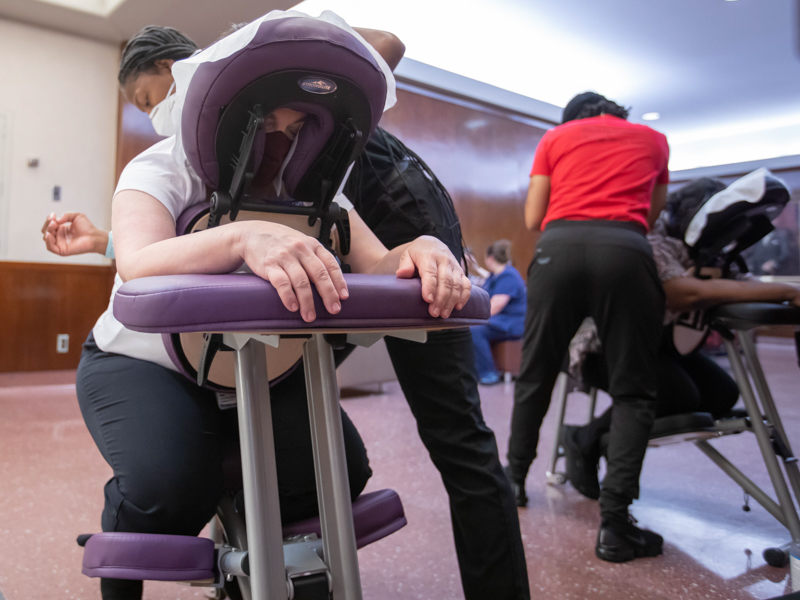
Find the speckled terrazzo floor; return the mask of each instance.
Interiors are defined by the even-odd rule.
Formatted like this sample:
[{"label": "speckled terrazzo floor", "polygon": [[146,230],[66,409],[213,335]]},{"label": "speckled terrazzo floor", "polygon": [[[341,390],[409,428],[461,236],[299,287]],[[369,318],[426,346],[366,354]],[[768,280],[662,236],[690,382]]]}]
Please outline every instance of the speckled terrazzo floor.
[{"label": "speckled terrazzo floor", "polygon": [[[533,598],[639,600],[731,600],[766,599],[789,591],[788,569],[769,568],[760,556],[763,549],[789,540],[784,528],[752,501],[752,512],[742,512],[742,492],[690,443],[649,450],[643,474],[641,499],[633,509],[641,524],[665,535],[665,555],[616,566],[595,559],[593,549],[597,523],[597,504],[582,497],[569,486],[555,487],[544,484],[545,459],[536,460],[528,480],[529,508],[519,510]],[[0,375],[0,578],[0,600],[99,599],[97,583],[80,575],[81,550],[74,543],[75,534],[98,530],[103,485],[110,472],[94,446],[79,415],[71,372]],[[359,552],[365,600],[426,599],[451,600],[463,599],[452,542],[446,494],[416,434],[414,421],[396,384],[388,384],[385,394],[346,398],[343,404],[365,439],[375,474],[368,489],[395,488],[403,499],[409,525],[396,534]],[[800,379],[793,345],[761,343],[759,350],[791,440],[800,445],[800,404],[796,402]],[[752,434],[718,440],[714,443],[752,478],[769,489],[768,479]],[[496,430],[501,451],[506,447],[513,386],[481,388],[486,421]],[[169,584],[147,584],[145,599],[203,598],[203,591]],[[569,405],[567,422],[581,422],[586,402],[576,394]],[[554,414],[546,419],[540,449],[545,456],[552,440]]]}]

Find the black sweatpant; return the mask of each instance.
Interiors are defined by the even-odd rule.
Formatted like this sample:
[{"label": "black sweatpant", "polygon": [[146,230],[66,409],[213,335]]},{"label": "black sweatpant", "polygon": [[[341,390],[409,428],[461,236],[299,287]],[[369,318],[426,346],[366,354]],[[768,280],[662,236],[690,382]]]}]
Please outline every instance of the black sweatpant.
[{"label": "black sweatpant", "polygon": [[517,512],[509,482],[502,469],[494,435],[483,420],[474,366],[473,345],[469,328],[429,333],[427,343],[423,344],[387,337],[386,344],[398,379],[417,423],[419,434],[441,476],[448,494],[457,556],[466,600],[518,600],[530,598],[526,565]]},{"label": "black sweatpant", "polygon": [[[83,416],[95,443],[115,473],[105,486],[105,505],[102,516],[102,531],[139,532],[196,536],[212,517],[224,492],[223,467],[224,449],[232,445],[238,448],[237,409],[219,410],[214,392],[199,387],[183,375],[150,362],[101,351],[90,334],[84,347],[77,375],[77,394]],[[289,522],[318,514],[314,466],[303,369],[299,368],[270,390],[282,522]],[[342,412],[348,471],[352,499],[362,491],[372,473],[360,435],[346,414]]]},{"label": "black sweatpant", "polygon": [[600,496],[601,516],[604,520],[627,518],[627,506],[639,495],[639,476],[653,420],[653,404],[656,397],[656,358],[661,339],[664,297],[649,244],[639,227],[632,224],[602,221],[556,221],[548,224],[540,240],[528,273],[528,301],[521,370],[516,383],[508,456],[512,477],[523,480],[536,454],[540,426],[549,406],[553,388],[571,339],[585,317],[591,316],[596,322],[609,374],[609,392],[614,402],[608,451],[608,469]]},{"label": "black sweatpant", "polygon": [[[731,410],[739,398],[738,386],[728,373],[713,360],[699,351],[682,356],[675,348],[668,328],[664,334],[656,365],[657,387],[657,397],[654,406],[655,418],[687,413],[704,412],[710,413],[714,418],[720,418]],[[598,456],[606,450],[600,446],[602,437],[610,430],[613,406],[578,431],[577,442],[588,453],[593,453]],[[608,390],[608,374],[600,355],[590,355],[584,363],[583,376],[584,382],[599,389]]]}]

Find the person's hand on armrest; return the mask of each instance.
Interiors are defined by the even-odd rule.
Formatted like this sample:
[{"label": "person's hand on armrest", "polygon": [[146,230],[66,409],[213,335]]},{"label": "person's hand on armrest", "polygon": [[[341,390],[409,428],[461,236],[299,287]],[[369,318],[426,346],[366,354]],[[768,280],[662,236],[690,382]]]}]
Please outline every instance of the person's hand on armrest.
[{"label": "person's hand on armrest", "polygon": [[399,278],[412,278],[418,273],[422,281],[422,295],[424,300],[429,303],[429,315],[436,317],[448,318],[454,309],[461,310],[468,300],[471,292],[471,284],[460,265],[446,245],[434,237],[424,236],[388,251],[355,211],[350,211],[351,241],[351,253],[345,257],[355,273],[394,274]]},{"label": "person's hand on armrest", "polygon": [[396,274],[398,278],[411,278],[418,273],[422,281],[422,295],[424,300],[430,304],[429,309],[430,316],[447,318],[454,310],[461,310],[471,295],[471,284],[458,262],[444,243],[432,236],[423,236],[399,248],[403,248]]},{"label": "person's hand on armrest", "polygon": [[57,218],[55,213],[51,213],[46,220],[42,228],[43,238],[49,251],[60,256],[68,256],[91,253],[105,254],[108,243],[108,233],[98,228],[82,213],[67,213]]}]

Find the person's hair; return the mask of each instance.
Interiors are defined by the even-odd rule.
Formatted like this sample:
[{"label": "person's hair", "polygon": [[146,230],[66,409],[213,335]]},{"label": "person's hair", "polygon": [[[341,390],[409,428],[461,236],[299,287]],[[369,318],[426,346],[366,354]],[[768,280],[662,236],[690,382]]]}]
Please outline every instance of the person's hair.
[{"label": "person's hair", "polygon": [[613,101],[607,99],[603,99],[595,102],[586,103],[574,118],[575,120],[595,117],[604,114],[612,115],[627,120],[630,111]]},{"label": "person's hair", "polygon": [[174,28],[155,26],[151,25],[144,28],[132,38],[129,41],[123,50],[118,78],[119,83],[122,87],[132,78],[144,72],[153,71],[156,61],[166,59],[179,60],[188,58],[198,50],[198,46],[189,38]]},{"label": "person's hair", "polygon": [[679,189],[669,194],[667,198],[665,209],[667,220],[666,230],[669,236],[682,239],[692,219],[703,204],[710,198],[727,187],[721,180],[710,178],[701,178],[690,182]]},{"label": "person's hair", "polygon": [[512,242],[506,239],[502,239],[495,242],[487,248],[486,256],[491,257],[499,263],[504,264],[508,263],[511,259]]}]

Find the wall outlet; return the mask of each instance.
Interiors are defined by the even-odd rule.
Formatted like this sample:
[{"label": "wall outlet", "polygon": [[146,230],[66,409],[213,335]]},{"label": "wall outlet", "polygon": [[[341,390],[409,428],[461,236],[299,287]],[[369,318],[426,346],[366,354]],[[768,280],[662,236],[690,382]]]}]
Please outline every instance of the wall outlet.
[{"label": "wall outlet", "polygon": [[54,186],[53,189],[53,195],[52,197],[53,201],[60,201],[62,196],[62,191],[61,186]]},{"label": "wall outlet", "polygon": [[57,353],[69,353],[69,334],[57,334],[57,344],[56,349]]}]

